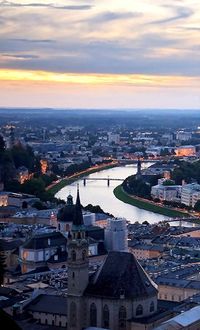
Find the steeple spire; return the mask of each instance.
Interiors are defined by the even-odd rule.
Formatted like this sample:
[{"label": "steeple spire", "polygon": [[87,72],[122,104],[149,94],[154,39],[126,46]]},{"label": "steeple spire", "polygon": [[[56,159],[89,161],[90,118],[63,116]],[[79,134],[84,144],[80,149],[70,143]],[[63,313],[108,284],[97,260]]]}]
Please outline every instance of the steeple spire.
[{"label": "steeple spire", "polygon": [[138,157],[137,168],[136,179],[141,179],[142,178],[141,167],[141,162],[140,157]]},{"label": "steeple spire", "polygon": [[82,226],[84,224],[83,220],[82,207],[80,202],[79,187],[78,185],[77,188],[77,196],[76,200],[74,216],[73,221],[73,226]]}]

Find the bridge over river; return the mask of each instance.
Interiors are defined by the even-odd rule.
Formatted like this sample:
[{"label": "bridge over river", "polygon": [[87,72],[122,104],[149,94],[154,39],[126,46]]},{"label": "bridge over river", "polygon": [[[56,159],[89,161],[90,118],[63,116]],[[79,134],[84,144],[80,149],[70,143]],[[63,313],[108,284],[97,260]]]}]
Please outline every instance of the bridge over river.
[{"label": "bridge over river", "polygon": [[84,186],[86,186],[86,182],[89,181],[107,181],[107,186],[110,186],[110,181],[119,181],[123,182],[125,180],[121,178],[114,178],[106,177],[108,178],[104,177],[95,178],[97,177],[93,178],[94,177],[85,177],[84,176],[83,181]]},{"label": "bridge over river", "polygon": [[199,226],[200,224],[200,217],[195,217],[189,216],[191,217],[182,217],[170,218],[166,220],[163,221],[167,223],[175,222],[179,222],[180,226],[182,225],[182,222],[189,222],[198,224],[197,220],[198,221],[199,219]]}]

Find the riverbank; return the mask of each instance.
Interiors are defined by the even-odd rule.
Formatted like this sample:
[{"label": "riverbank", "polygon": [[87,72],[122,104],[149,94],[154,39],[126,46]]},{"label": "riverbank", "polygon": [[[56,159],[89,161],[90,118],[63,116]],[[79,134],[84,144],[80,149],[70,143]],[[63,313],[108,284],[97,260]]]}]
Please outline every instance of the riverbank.
[{"label": "riverbank", "polygon": [[156,213],[161,214],[165,216],[172,217],[187,217],[191,216],[187,213],[186,213],[172,209],[171,209],[157,205],[147,200],[133,196],[127,194],[123,189],[121,185],[120,185],[116,187],[113,192],[116,198],[117,198],[125,203],[132,205],[144,210]]},{"label": "riverbank", "polygon": [[60,190],[66,186],[69,185],[83,177],[87,176],[90,174],[98,172],[104,170],[112,168],[117,166],[120,164],[117,162],[111,162],[113,163],[99,165],[99,166],[92,167],[83,171],[70,176],[71,177],[66,177],[62,179],[61,179],[55,183],[52,184],[48,187],[45,189],[54,195]]}]

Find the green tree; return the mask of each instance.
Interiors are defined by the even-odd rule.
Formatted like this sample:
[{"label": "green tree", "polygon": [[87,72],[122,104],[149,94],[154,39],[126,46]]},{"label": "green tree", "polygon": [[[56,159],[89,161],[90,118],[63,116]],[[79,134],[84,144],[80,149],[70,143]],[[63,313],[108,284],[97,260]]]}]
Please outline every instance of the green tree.
[{"label": "green tree", "polygon": [[148,221],[143,221],[142,223],[143,225],[147,225],[148,227],[149,223]]},{"label": "green tree", "polygon": [[9,191],[16,192],[22,192],[22,187],[20,183],[19,182],[19,181],[12,179],[14,180],[11,180],[7,182],[6,181],[5,189]]},{"label": "green tree", "polygon": [[166,156],[170,154],[167,148],[162,148],[164,149],[161,149],[160,155],[162,156]]},{"label": "green tree", "polygon": [[36,179],[37,178],[32,178],[31,180],[27,180],[22,186],[22,190],[24,193],[31,194],[38,196],[40,196],[40,194],[44,193],[45,189],[45,185],[44,181],[40,178]]},{"label": "green tree", "polygon": [[2,166],[1,167],[1,172],[2,180],[5,186],[5,188],[7,184],[15,178],[16,173],[16,169],[11,155],[9,151],[5,151],[2,156],[1,162]]},{"label": "green tree", "polygon": [[23,166],[27,167],[28,169],[32,171],[34,169],[34,165],[35,159],[34,154],[32,150],[29,146],[25,147],[20,144],[15,146],[11,149],[11,155],[14,162],[16,168]]},{"label": "green tree", "polygon": [[0,287],[3,284],[5,271],[6,270],[5,259],[5,255],[1,242],[0,244]]},{"label": "green tree", "polygon": [[174,181],[170,180],[167,180],[163,182],[163,186],[171,186],[175,185]]},{"label": "green tree", "polygon": [[36,201],[32,206],[38,210],[48,209],[47,208],[41,201],[40,201]]},{"label": "green tree", "polygon": [[4,153],[3,152],[5,151],[5,142],[1,134],[0,136],[0,155]]},{"label": "green tree", "polygon": [[195,211],[200,212],[200,200],[198,200],[195,205],[194,208]]},{"label": "green tree", "polygon": [[125,180],[122,184],[122,185],[124,189],[127,193],[135,195],[139,197],[145,198],[149,198],[151,197],[150,192],[151,192],[151,188],[150,185],[143,181],[143,179],[137,179],[134,174],[134,176],[127,177]]}]

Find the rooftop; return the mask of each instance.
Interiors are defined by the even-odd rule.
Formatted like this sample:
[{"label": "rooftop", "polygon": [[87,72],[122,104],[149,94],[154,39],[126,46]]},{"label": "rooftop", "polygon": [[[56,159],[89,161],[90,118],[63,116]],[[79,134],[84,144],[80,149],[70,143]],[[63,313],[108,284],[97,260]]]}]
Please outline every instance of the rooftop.
[{"label": "rooftop", "polygon": [[62,315],[67,315],[67,298],[65,297],[53,295],[48,295],[42,294],[40,295],[27,305],[25,309],[34,312],[40,312],[57,314]]},{"label": "rooftop", "polygon": [[127,252],[122,252],[110,251],[104,262],[92,279],[85,291],[85,295],[110,297],[108,298],[119,299],[123,295],[125,299],[134,299],[140,297],[145,297],[152,296],[157,294],[157,286],[149,277],[133,255]]},{"label": "rooftop", "polygon": [[41,249],[46,248],[52,246],[59,246],[67,243],[67,239],[59,232],[50,232],[46,233],[43,233],[34,235],[32,238],[23,244],[23,248],[30,249]]}]

